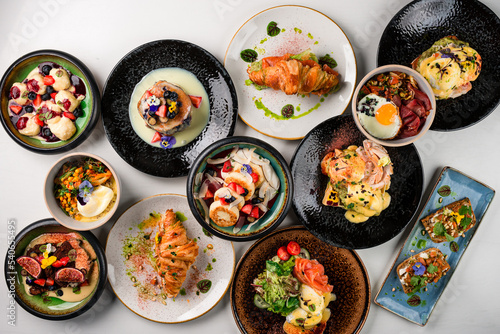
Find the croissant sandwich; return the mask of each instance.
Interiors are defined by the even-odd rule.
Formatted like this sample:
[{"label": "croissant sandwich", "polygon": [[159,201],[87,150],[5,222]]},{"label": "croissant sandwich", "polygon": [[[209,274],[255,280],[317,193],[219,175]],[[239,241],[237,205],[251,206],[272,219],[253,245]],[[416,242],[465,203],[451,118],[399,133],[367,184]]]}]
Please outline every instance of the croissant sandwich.
[{"label": "croissant sandwich", "polygon": [[326,64],[320,65],[315,55],[307,49],[305,52],[295,55],[288,53],[282,56],[271,57],[267,57],[257,62],[252,63],[247,72],[251,81],[258,86],[264,86],[283,91],[288,95],[300,94],[309,95],[307,94],[322,95],[328,93],[339,84],[338,73]]},{"label": "croissant sandwich", "polygon": [[182,224],[177,218],[173,210],[167,210],[159,224],[159,231],[155,239],[155,250],[156,266],[161,279],[161,288],[166,293],[169,298],[177,296],[187,276],[188,270],[195,261],[198,254],[198,244],[187,237],[186,230]]}]

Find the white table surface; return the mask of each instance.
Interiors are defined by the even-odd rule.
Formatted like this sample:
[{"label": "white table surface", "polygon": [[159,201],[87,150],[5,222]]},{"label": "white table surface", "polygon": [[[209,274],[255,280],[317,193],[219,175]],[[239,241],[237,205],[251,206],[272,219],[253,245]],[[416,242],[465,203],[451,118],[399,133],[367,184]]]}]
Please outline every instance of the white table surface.
[{"label": "white table surface", "polygon": [[[210,52],[222,62],[227,47],[237,29],[251,16],[267,8],[290,2],[255,0],[139,1],[97,0],[77,1],[61,0],[21,1],[2,1],[0,13],[0,75],[20,56],[38,49],[59,49],[75,55],[91,69],[101,90],[113,66],[128,52],[141,44],[158,39],[181,39],[197,44]],[[426,327],[422,328],[375,305],[373,300],[410,228],[384,244],[370,249],[358,251],[369,273],[372,291],[372,303],[362,333],[492,333],[500,331],[500,290],[498,286],[500,267],[494,257],[499,251],[500,225],[496,219],[500,214],[500,206],[495,199],[430,319]],[[34,317],[18,306],[15,327],[9,326],[5,316],[0,317],[0,333],[31,333],[40,331],[54,333],[166,333],[210,333],[227,334],[238,333],[230,308],[229,294],[211,311],[198,319],[182,324],[169,325],[151,322],[132,313],[116,298],[108,285],[97,304],[84,315],[69,321],[51,322]],[[416,145],[423,161],[425,193],[444,166],[452,166],[500,191],[498,144],[500,140],[500,108],[497,108],[487,119],[470,128],[449,133],[429,131]],[[50,216],[43,199],[42,188],[47,171],[61,155],[39,155],[25,150],[12,141],[2,128],[0,132],[0,252],[3,261],[6,248],[8,221],[14,220],[18,231],[33,222]],[[375,66],[378,44],[384,28],[395,13],[410,1],[400,0],[297,1],[293,4],[309,6],[328,15],[342,27],[353,45],[358,65],[358,81]],[[103,244],[113,223],[130,205],[143,198],[160,193],[185,193],[186,177],[172,179],[151,177],[136,170],[122,160],[107,140],[100,120],[90,138],[73,151],[90,152],[103,157],[117,170],[123,183],[122,200],[112,221],[93,231]],[[256,132],[238,120],[235,135],[253,136],[267,141],[276,147],[289,162],[299,142],[273,139]],[[5,282],[0,282],[0,313],[7,314],[8,299]],[[500,0],[483,0],[496,14],[500,16]],[[252,243],[234,244],[237,260]],[[292,211],[280,227],[299,224]]]}]

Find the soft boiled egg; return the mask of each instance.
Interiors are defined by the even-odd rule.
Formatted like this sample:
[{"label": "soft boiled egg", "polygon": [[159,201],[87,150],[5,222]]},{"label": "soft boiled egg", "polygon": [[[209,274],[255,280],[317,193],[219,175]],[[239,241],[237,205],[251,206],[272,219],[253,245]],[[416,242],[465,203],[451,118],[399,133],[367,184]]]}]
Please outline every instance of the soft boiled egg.
[{"label": "soft boiled egg", "polygon": [[319,294],[311,287],[303,283],[300,288],[300,294],[299,296],[300,306],[289,314],[287,316],[287,321],[293,325],[306,328],[306,329],[311,328],[323,321],[327,321],[330,315],[330,311],[326,308],[330,302],[330,301],[335,300],[335,295],[331,293]]},{"label": "soft boiled egg", "polygon": [[109,204],[112,200],[114,196],[114,191],[110,188],[102,185],[95,188],[91,194],[89,200],[85,205],[81,205],[78,200],[77,207],[79,212],[82,216],[87,217],[92,217],[96,216],[100,214],[107,208]]},{"label": "soft boiled egg", "polygon": [[402,126],[402,121],[399,114],[398,107],[393,102],[386,99],[375,94],[368,94],[359,101],[357,107],[357,113],[359,121],[365,130],[373,136],[382,139],[391,139],[397,136]]}]

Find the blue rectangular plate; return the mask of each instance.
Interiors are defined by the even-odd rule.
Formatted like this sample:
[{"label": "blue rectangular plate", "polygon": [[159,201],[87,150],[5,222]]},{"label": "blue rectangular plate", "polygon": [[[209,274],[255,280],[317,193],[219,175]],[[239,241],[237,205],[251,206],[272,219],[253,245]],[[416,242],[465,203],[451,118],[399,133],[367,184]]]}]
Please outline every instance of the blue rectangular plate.
[{"label": "blue rectangular plate", "polygon": [[[425,326],[436,304],[452,276],[461,258],[477,229],[495,194],[493,189],[450,167],[444,167],[436,183],[424,208],[394,262],[391,269],[374,301],[377,305],[421,326]],[[476,218],[476,225],[466,233],[464,237],[459,237],[454,240],[458,245],[458,251],[454,252],[450,249],[450,242],[438,243],[432,242],[425,230],[420,220],[426,216],[444,206],[466,197],[470,199]],[[404,293],[396,271],[397,266],[407,258],[431,247],[439,248],[447,256],[447,261],[451,268],[438,282],[427,285],[427,291],[423,289],[412,296]],[[415,303],[413,307],[407,302],[411,297]]]}]

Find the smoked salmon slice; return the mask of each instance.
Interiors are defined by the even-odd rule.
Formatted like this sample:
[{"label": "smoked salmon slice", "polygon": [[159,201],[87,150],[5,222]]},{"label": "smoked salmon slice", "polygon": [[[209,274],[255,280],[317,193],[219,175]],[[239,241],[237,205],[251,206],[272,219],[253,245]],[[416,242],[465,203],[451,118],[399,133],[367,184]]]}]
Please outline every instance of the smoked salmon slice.
[{"label": "smoked salmon slice", "polygon": [[333,290],[333,286],[328,283],[328,277],[324,273],[324,269],[323,265],[316,260],[310,260],[298,257],[295,260],[295,265],[293,275],[303,284],[309,285],[311,287],[320,294],[323,294],[327,292],[331,292]]}]

